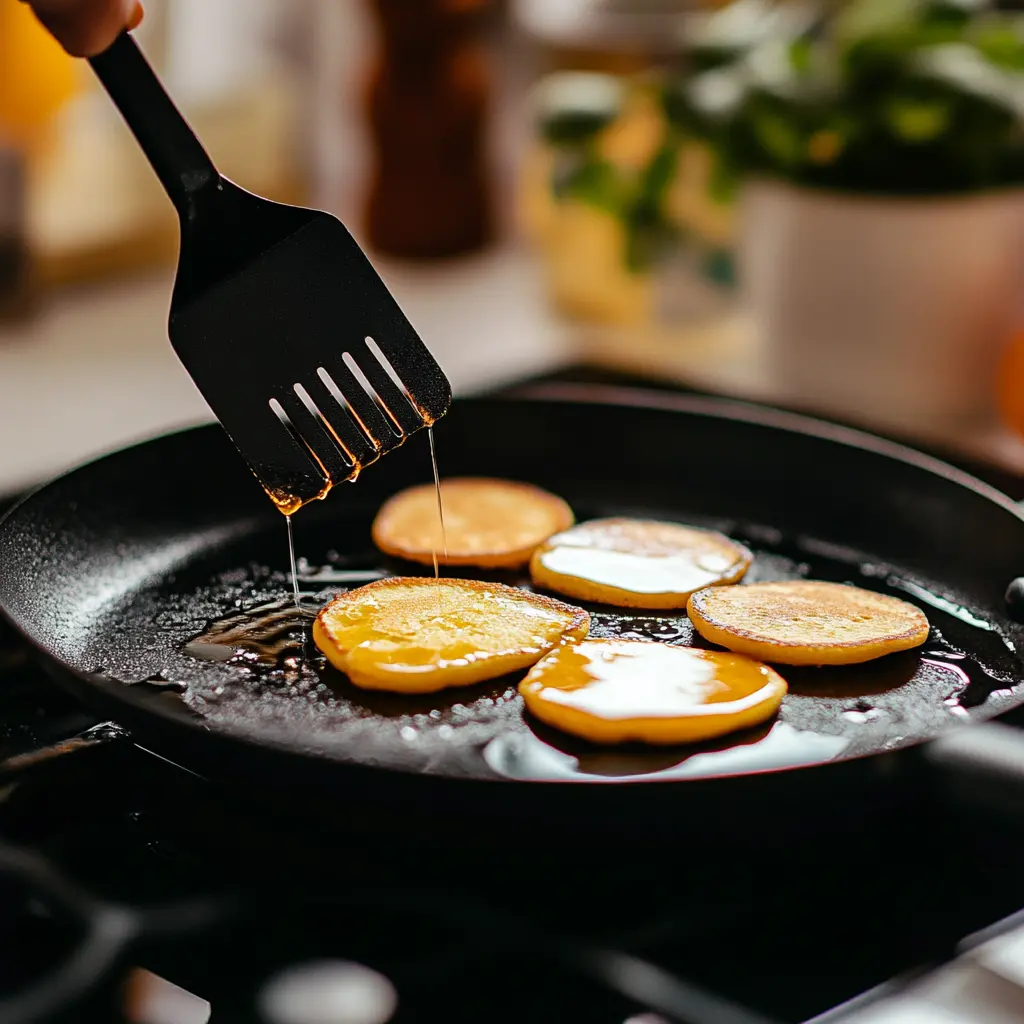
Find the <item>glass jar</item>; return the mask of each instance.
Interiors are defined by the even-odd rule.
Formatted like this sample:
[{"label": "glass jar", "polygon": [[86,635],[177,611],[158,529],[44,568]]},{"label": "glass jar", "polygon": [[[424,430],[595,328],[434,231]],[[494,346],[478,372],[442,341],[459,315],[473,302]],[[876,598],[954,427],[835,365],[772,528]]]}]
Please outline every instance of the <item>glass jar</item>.
[{"label": "glass jar", "polygon": [[633,77],[574,71],[547,75],[538,85],[533,103],[536,132],[520,178],[522,222],[538,253],[553,305],[566,316],[593,323],[674,325],[717,316],[732,304],[733,205],[729,191],[716,189],[712,160],[702,145],[681,133],[664,114],[661,78],[655,74]]}]

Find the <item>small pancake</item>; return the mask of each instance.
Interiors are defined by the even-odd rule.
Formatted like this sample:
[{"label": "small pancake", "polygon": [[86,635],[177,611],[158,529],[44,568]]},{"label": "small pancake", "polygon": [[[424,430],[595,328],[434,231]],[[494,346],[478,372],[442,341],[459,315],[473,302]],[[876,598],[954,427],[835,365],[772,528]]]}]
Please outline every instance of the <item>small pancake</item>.
[{"label": "small pancake", "polygon": [[693,595],[688,604],[688,614],[698,632],[708,641],[764,661],[794,665],[842,665],[860,663],[923,644],[929,635],[928,619],[916,606],[893,597],[837,583],[800,580],[784,582],[765,582],[742,587],[704,590]]},{"label": "small pancake", "polygon": [[537,663],[518,687],[528,710],[547,725],[598,743],[612,744],[635,740],[655,744],[676,744],[708,739],[764,722],[777,712],[788,684],[771,668],[743,656],[645,641],[594,639],[560,647]]},{"label": "small pancake", "polygon": [[673,523],[624,518],[591,520],[551,537],[534,552],[529,569],[536,585],[577,599],[619,606],[649,609],[684,608],[691,593],[706,587],[735,583],[745,575],[753,559],[749,550],[720,533]]},{"label": "small pancake", "polygon": [[330,662],[360,688],[424,694],[450,687],[466,686],[528,667],[565,639],[584,638],[590,626],[588,613],[557,601],[500,584],[461,580],[393,577],[338,595],[321,610],[313,626],[314,641]]},{"label": "small pancake", "polygon": [[552,534],[571,526],[574,521],[573,511],[561,498],[529,484],[486,478],[451,478],[440,482],[445,529],[443,538],[438,514],[436,488],[431,484],[416,486],[398,493],[383,504],[373,524],[372,533],[374,543],[385,553],[423,564],[432,564],[435,553],[440,564],[477,566],[486,568],[517,567],[526,564],[535,548]]}]

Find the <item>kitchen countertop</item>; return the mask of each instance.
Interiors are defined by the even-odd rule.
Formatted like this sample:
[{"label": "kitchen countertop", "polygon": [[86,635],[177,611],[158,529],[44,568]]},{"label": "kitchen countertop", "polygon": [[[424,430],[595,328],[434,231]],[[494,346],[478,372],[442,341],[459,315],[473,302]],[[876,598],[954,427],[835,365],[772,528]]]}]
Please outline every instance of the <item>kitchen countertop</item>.
[{"label": "kitchen countertop", "polygon": [[[32,321],[0,326],[0,495],[14,493],[107,451],[162,432],[211,419],[211,414],[166,340],[166,318],[173,275],[169,270],[109,285],[58,292]],[[684,331],[576,328],[550,315],[538,265],[526,249],[508,245],[481,256],[430,265],[378,264],[383,276],[449,376],[456,394],[463,395],[547,372],[572,362],[637,374],[729,396],[800,408],[772,377],[754,331],[741,312],[727,313]],[[925,443],[1018,473],[1024,473],[1024,441],[996,427],[919,439]]]},{"label": "kitchen countertop", "polygon": [[[166,319],[173,274],[168,271],[113,285],[59,293],[34,320],[0,327],[0,494],[19,491],[89,458],[155,434],[212,419],[208,407],[178,361],[166,338]],[[427,268],[381,268],[396,296],[447,372],[457,394],[465,394],[504,381],[544,372],[572,359],[573,344],[546,313],[532,262],[525,253],[498,251],[489,255]]]}]

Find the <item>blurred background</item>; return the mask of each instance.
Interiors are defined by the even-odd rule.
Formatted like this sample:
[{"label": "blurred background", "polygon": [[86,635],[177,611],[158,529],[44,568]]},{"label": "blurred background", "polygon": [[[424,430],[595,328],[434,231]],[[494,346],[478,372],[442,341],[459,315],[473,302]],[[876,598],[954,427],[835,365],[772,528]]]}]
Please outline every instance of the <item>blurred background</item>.
[{"label": "blurred background", "polygon": [[[276,199],[323,207],[341,216],[360,239],[461,394],[570,365],[584,365],[802,409],[1024,471],[1024,16],[1014,5],[972,0],[833,0],[819,3],[685,0],[148,0],[138,39],[223,171],[243,186]],[[174,211],[86,65],[64,56],[18,0],[0,0],[0,492],[14,491],[96,453],[210,415],[166,342],[166,315],[176,252]]]}]

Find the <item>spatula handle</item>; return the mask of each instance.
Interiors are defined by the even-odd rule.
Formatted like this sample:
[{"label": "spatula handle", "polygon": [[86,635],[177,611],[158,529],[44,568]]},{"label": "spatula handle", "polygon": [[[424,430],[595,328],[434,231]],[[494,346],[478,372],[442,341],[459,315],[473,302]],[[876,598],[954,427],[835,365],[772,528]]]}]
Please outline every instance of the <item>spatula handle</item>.
[{"label": "spatula handle", "polygon": [[219,180],[219,174],[196,136],[170,98],[150,65],[130,34],[124,31],[106,51],[90,59],[90,64],[124,118],[181,216],[188,217],[195,195]]}]

